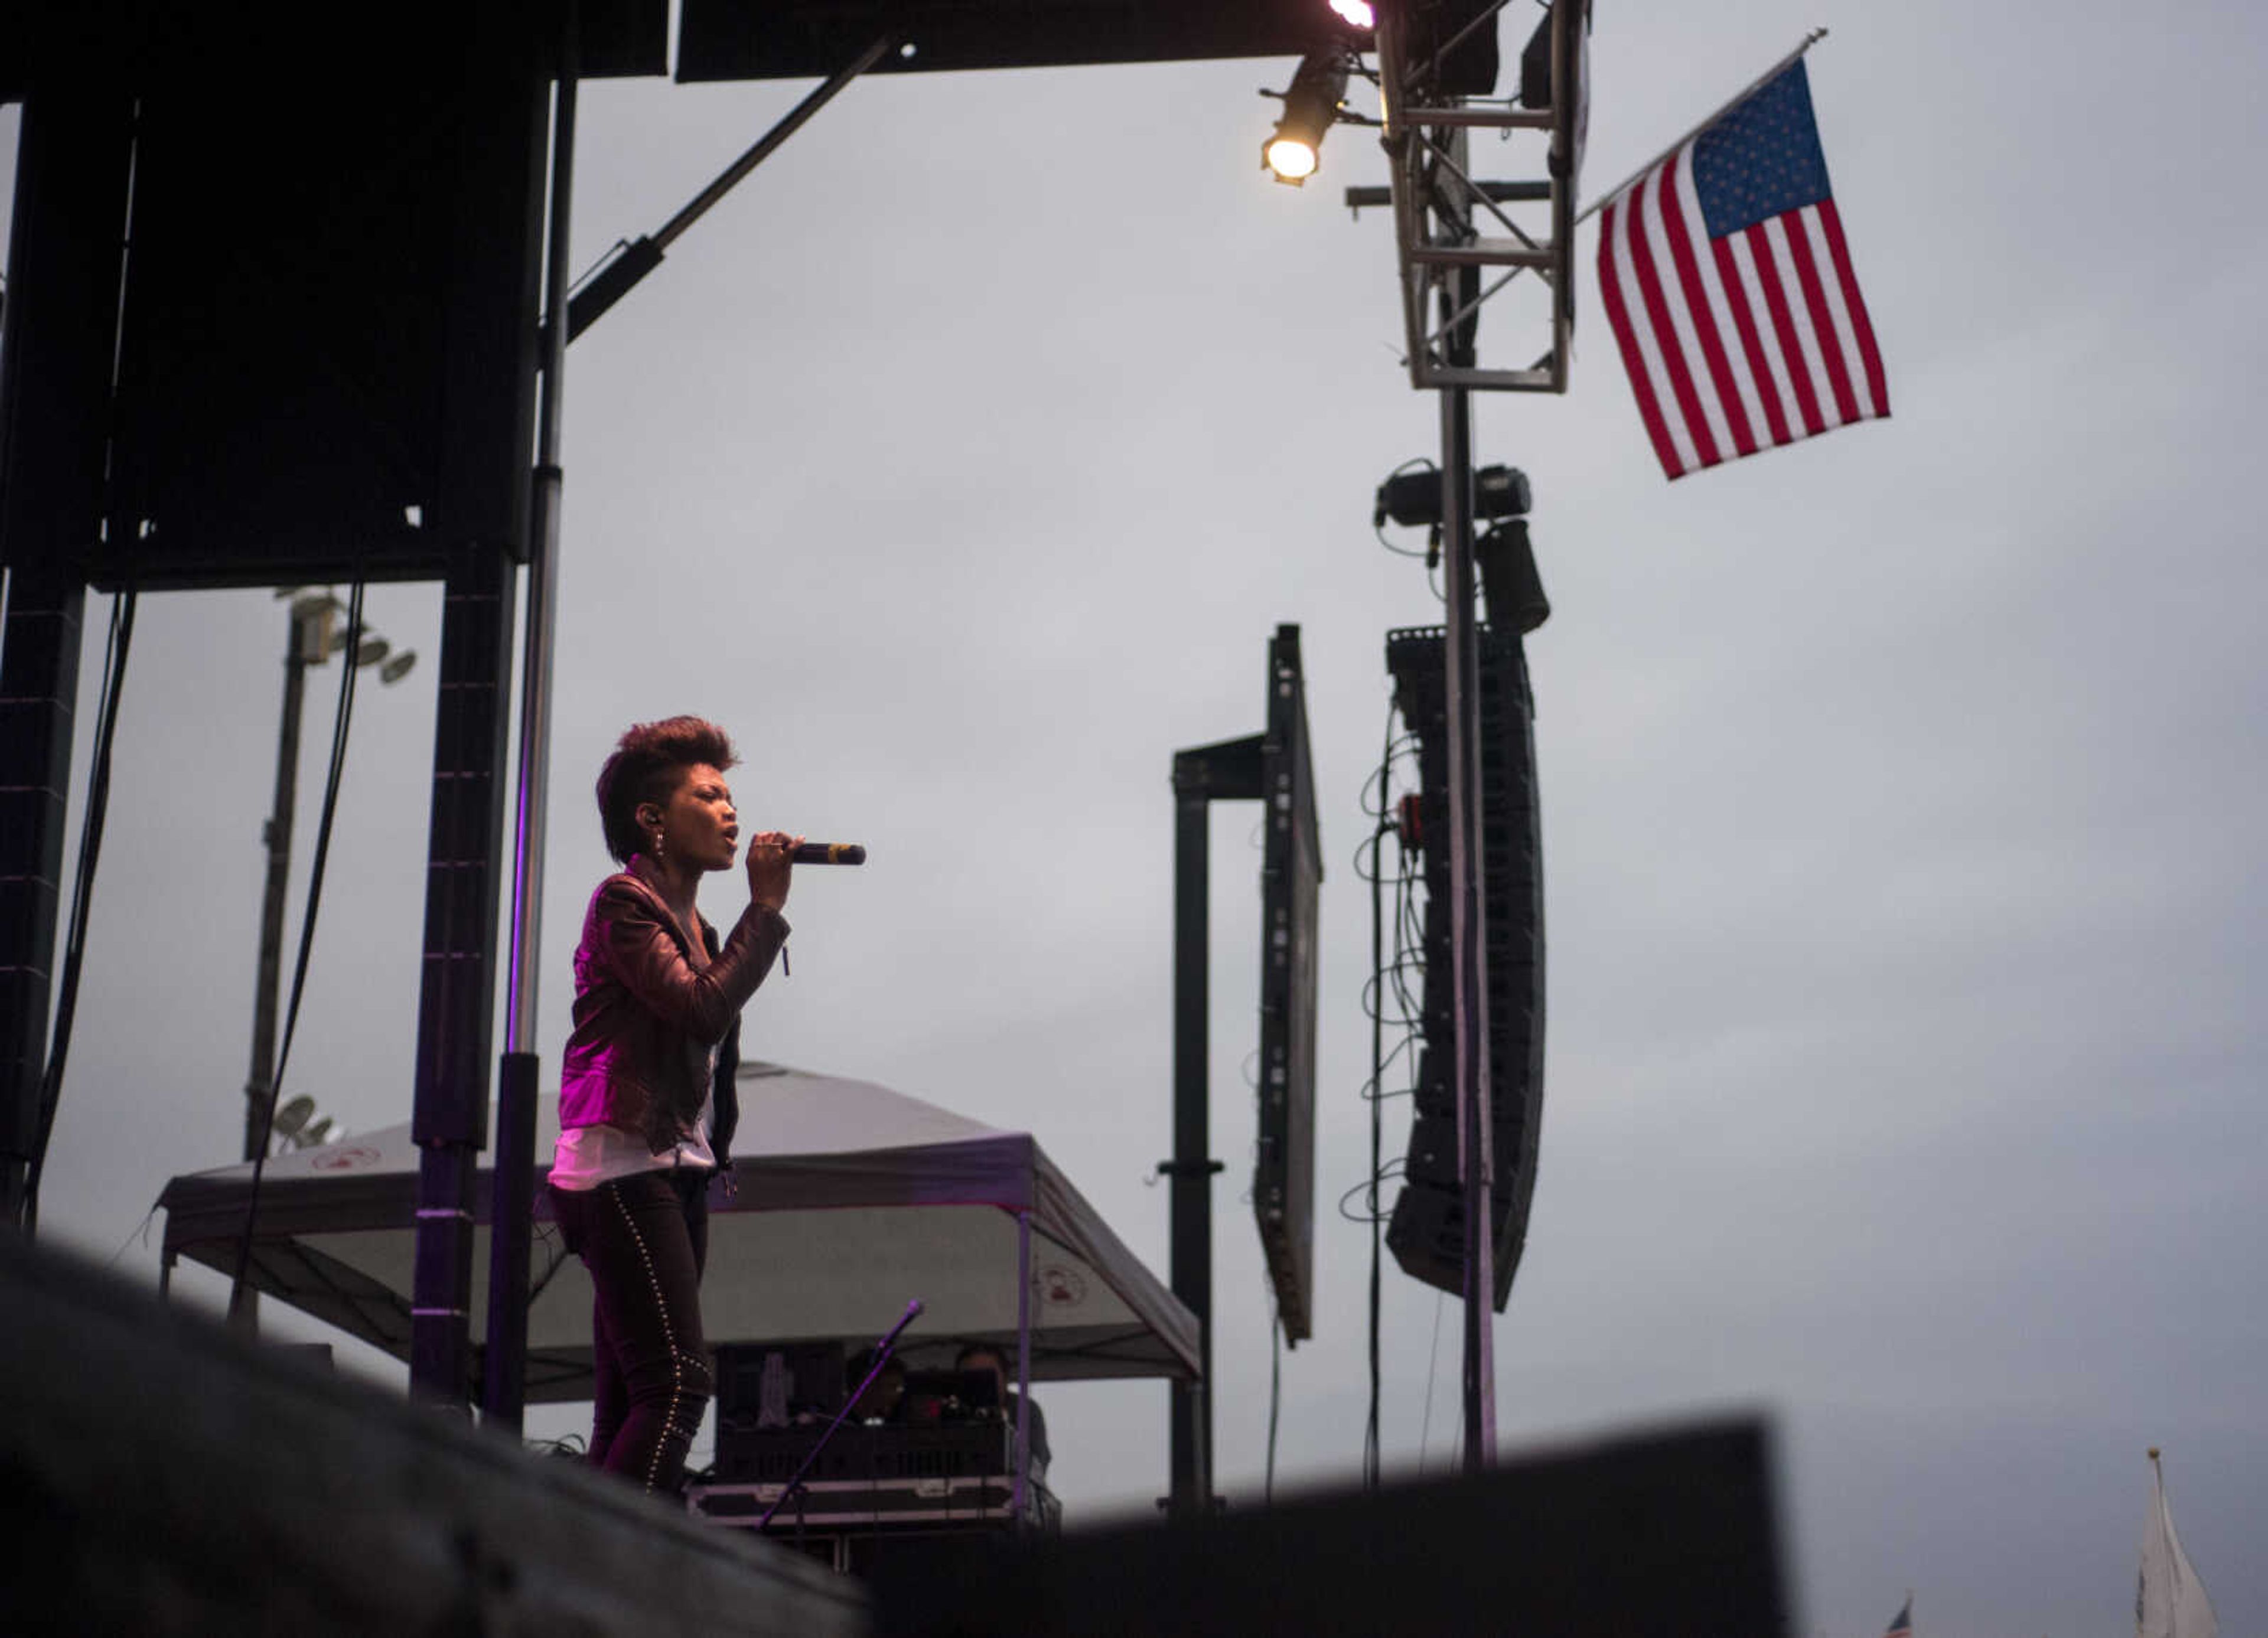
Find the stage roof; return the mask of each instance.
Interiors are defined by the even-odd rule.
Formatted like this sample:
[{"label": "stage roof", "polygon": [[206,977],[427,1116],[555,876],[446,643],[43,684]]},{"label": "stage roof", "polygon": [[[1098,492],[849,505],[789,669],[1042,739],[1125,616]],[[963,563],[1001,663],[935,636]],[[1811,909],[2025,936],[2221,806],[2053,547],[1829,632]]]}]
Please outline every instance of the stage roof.
[{"label": "stage roof", "polygon": [[[828,77],[888,32],[902,43],[871,72],[895,73],[1250,57],[1292,57],[1351,35],[1322,0],[682,0],[676,72],[681,82]],[[35,73],[59,69],[77,77],[209,72],[298,67],[315,71],[342,67],[334,47],[303,26],[304,9],[289,0],[251,0],[223,15],[132,0],[37,0],[21,8],[0,5],[0,101],[20,99]],[[666,70],[667,0],[581,0],[582,70],[585,78],[656,75]],[[520,0],[529,28],[546,60],[553,32],[546,0]],[[449,8],[432,0],[404,0],[413,15],[427,7],[446,18]]]},{"label": "stage roof", "polygon": [[826,77],[838,71],[886,31],[902,40],[900,51],[882,60],[875,73],[1038,67],[1257,56],[1292,56],[1350,36],[1324,0],[682,0],[676,77],[684,82]]}]

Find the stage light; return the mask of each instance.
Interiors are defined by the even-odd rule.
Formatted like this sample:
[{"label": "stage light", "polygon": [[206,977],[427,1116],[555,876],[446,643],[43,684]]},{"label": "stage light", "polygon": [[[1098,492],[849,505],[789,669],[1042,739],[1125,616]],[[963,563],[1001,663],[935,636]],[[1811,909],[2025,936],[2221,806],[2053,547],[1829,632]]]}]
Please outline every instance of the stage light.
[{"label": "stage light", "polygon": [[1475,560],[1480,574],[1488,625],[1498,629],[1515,630],[1524,635],[1538,628],[1550,617],[1550,606],[1543,591],[1526,518],[1512,518],[1493,524],[1475,544]]},{"label": "stage light", "polygon": [[1298,186],[1318,168],[1319,155],[1314,145],[1301,137],[1278,136],[1270,140],[1264,151],[1264,163],[1278,180]]},{"label": "stage light", "polygon": [[[1437,470],[1428,466],[1394,474],[1376,490],[1373,526],[1381,527],[1389,519],[1402,525],[1438,525],[1442,520],[1441,476]],[[1523,516],[1530,510],[1532,498],[1528,480],[1521,469],[1498,465],[1479,469],[1474,475],[1474,510],[1476,519],[1486,521]]]},{"label": "stage light", "polygon": [[1366,0],[1330,0],[1331,10],[1352,26],[1366,30],[1373,28],[1375,24],[1374,8]]},{"label": "stage light", "polygon": [[1320,147],[1344,99],[1348,71],[1342,53],[1335,50],[1307,55],[1299,64],[1291,84],[1282,95],[1285,108],[1273,135],[1263,144],[1263,165],[1278,182],[1298,187],[1318,169]]}]

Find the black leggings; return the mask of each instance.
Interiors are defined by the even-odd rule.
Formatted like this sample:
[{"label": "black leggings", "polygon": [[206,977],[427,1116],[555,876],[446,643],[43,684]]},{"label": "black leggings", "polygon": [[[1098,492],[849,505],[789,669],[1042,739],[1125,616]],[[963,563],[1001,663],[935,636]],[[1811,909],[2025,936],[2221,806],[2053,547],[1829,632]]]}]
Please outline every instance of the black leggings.
[{"label": "black leggings", "polygon": [[688,1448],[703,1419],[713,1380],[699,1305],[699,1283],[705,1258],[707,1169],[682,1169],[636,1174],[584,1192],[552,1190],[554,1209],[569,1248],[582,1256],[593,1287],[593,1423],[589,1458],[593,1464],[630,1478],[649,1491],[674,1491],[680,1483]]}]

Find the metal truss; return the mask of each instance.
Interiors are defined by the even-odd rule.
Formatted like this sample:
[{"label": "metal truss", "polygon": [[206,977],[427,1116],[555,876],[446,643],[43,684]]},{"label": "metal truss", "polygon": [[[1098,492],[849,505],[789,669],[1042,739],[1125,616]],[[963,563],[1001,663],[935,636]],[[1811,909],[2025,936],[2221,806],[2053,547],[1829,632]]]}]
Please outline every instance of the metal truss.
[{"label": "metal truss", "polygon": [[[1451,94],[1442,89],[1441,62],[1474,28],[1495,28],[1506,0],[1494,0],[1439,48],[1427,52],[1412,21],[1425,0],[1378,0],[1376,29],[1383,126],[1399,258],[1408,366],[1413,387],[1563,393],[1566,388],[1573,326],[1575,195],[1583,115],[1583,68],[1590,0],[1556,0],[1550,9],[1549,107],[1521,107],[1527,98],[1487,99]],[[1480,367],[1474,338],[1484,304],[1524,271],[1543,277],[1552,290],[1548,349],[1532,365],[1519,369]],[[1536,133],[1546,137],[1546,180],[1508,184],[1476,182],[1471,176],[1468,139],[1474,129]],[[1542,239],[1521,227],[1502,207],[1510,202],[1547,203],[1550,227]]]}]

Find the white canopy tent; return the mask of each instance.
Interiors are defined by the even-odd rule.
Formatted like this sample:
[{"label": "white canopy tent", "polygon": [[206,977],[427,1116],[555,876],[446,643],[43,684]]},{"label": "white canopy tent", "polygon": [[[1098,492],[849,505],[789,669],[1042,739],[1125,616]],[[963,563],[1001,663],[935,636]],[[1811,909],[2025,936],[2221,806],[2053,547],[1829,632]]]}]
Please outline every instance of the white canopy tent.
[{"label": "white canopy tent", "polygon": [[[885,1333],[913,1297],[925,1305],[899,1345],[910,1364],[940,1363],[958,1345],[983,1339],[1013,1355],[1019,1338],[1020,1269],[1028,1269],[1030,1376],[1037,1379],[1197,1376],[1199,1348],[1196,1318],[1118,1239],[1027,1134],[998,1130],[874,1084],[761,1063],[744,1063],[738,1083],[743,1115],[733,1149],[735,1193],[713,1185],[703,1317],[711,1344],[840,1341],[855,1349]],[[405,1360],[409,1353],[417,1151],[406,1124],[269,1160],[262,1186],[249,1275],[257,1289]],[[589,1398],[591,1291],[579,1260],[564,1252],[539,1187],[528,1320],[528,1399],[557,1401]],[[182,1257],[232,1274],[250,1194],[252,1166],[247,1163],[174,1178],[164,1190],[166,1270]],[[485,1333],[490,1155],[482,1156],[471,1328],[475,1341]],[[557,1120],[555,1099],[539,1109],[537,1180],[547,1170]]]}]

